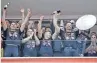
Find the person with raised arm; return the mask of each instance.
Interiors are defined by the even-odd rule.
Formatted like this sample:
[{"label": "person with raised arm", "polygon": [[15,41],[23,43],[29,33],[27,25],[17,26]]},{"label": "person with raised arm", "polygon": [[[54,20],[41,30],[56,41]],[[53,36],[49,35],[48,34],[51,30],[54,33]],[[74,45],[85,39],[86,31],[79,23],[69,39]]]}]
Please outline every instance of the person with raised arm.
[{"label": "person with raised arm", "polygon": [[42,56],[53,56],[53,52],[52,43],[51,39],[52,41],[52,32],[50,28],[51,27],[45,27],[45,30],[43,32],[42,27],[42,21],[44,16],[41,16],[38,24],[38,37],[41,39],[40,42],[41,40],[40,44],[39,55]]},{"label": "person with raised arm", "polygon": [[31,11],[29,8],[28,11],[27,15],[22,23],[20,28],[18,30],[17,27],[16,23],[12,21],[12,24],[11,22],[9,29],[7,26],[5,19],[7,9],[3,9],[3,14],[2,21],[4,32],[4,34],[6,38],[5,43],[4,56],[7,57],[12,57],[10,56],[15,57],[16,57],[20,56],[19,52],[20,54],[20,47],[23,33],[25,26],[27,22],[31,16]]},{"label": "person with raised arm", "polygon": [[62,48],[63,46],[60,35],[60,29],[64,30],[62,29],[64,29],[63,26],[63,20],[60,21],[60,25],[59,27],[57,21],[58,23],[58,16],[61,14],[56,11],[54,11],[53,14],[53,22],[54,30],[54,34],[52,36],[53,42],[53,46],[54,56],[62,56]]},{"label": "person with raised arm", "polygon": [[62,45],[63,49],[62,50],[63,56],[78,56],[77,47],[76,49],[77,45],[75,39],[76,39],[75,36],[74,32],[72,28],[72,24],[69,22],[67,22],[65,26],[63,25],[60,27],[59,27],[57,22],[58,20],[58,16],[60,13],[59,14],[56,10],[54,13],[55,15],[53,17],[53,22],[55,29],[55,31],[52,37],[52,39],[56,39],[59,35],[60,36],[62,41]]},{"label": "person with raised arm", "polygon": [[34,30],[30,28],[30,29],[27,30],[27,37],[22,40],[22,43],[24,43],[23,54],[24,57],[37,57],[37,53],[38,53],[36,48],[38,48],[36,47],[40,45],[40,42],[37,36],[36,35],[36,29],[34,29]]}]

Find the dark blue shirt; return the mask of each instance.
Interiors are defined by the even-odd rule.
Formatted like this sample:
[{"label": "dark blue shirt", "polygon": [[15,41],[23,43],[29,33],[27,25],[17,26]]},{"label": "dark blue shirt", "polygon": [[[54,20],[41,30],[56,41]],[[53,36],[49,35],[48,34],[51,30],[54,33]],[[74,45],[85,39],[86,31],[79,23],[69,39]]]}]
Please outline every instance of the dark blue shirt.
[{"label": "dark blue shirt", "polygon": [[8,31],[10,30],[6,29],[4,32],[5,38],[6,36],[5,45],[11,44],[16,45],[20,45],[21,43],[22,38],[23,34],[24,33],[19,30],[16,30],[16,31],[12,33]]}]

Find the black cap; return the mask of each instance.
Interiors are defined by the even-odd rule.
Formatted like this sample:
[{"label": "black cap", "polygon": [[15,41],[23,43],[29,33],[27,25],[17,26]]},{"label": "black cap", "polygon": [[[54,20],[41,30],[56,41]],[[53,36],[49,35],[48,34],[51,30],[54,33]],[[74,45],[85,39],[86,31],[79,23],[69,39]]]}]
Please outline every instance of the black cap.
[{"label": "black cap", "polygon": [[59,11],[58,9],[57,13],[61,13],[60,9]]}]

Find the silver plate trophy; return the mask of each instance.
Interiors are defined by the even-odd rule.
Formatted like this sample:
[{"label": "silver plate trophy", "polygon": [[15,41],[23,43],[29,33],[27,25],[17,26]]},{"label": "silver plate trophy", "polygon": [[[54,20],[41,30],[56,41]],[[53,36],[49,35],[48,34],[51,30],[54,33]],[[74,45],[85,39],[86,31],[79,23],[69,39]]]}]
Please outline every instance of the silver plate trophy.
[{"label": "silver plate trophy", "polygon": [[80,30],[87,30],[93,27],[96,23],[96,17],[93,15],[85,15],[81,17],[77,20],[76,25],[76,27]]}]

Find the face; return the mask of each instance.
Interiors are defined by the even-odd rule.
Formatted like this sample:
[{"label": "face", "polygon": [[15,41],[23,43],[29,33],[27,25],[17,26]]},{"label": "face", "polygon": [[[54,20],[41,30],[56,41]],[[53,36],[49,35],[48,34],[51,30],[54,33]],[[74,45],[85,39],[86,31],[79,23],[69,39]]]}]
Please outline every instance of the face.
[{"label": "face", "polygon": [[71,30],[72,28],[72,24],[71,23],[67,23],[66,26],[66,30]]},{"label": "face", "polygon": [[51,37],[51,33],[49,32],[45,32],[44,37],[44,39],[50,39]]},{"label": "face", "polygon": [[45,27],[42,28],[42,33],[45,33]]},{"label": "face", "polygon": [[97,39],[95,35],[92,35],[91,37],[91,41],[94,42],[96,42]]},{"label": "face", "polygon": [[17,24],[15,23],[11,23],[10,28],[12,30],[16,30],[17,28]]},{"label": "face", "polygon": [[30,36],[32,34],[33,30],[32,29],[28,29],[27,32],[27,36]]}]

